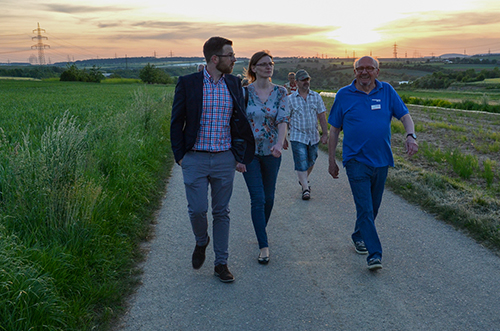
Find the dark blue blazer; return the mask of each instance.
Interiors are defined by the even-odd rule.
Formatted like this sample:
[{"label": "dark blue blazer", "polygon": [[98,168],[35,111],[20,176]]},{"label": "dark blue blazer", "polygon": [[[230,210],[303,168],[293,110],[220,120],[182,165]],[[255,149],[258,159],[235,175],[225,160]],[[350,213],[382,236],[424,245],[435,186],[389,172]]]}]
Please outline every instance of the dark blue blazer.
[{"label": "dark blue blazer", "polygon": [[[179,78],[176,86],[174,99],[172,107],[171,124],[171,144],[175,159],[177,163],[183,158],[185,154],[193,148],[199,131],[202,111],[203,99],[203,71],[180,77]],[[232,75],[225,74],[224,78],[233,102],[233,113],[231,119],[231,137],[232,145],[231,150],[235,157],[236,161],[246,164],[250,163],[253,158],[255,150],[255,142],[251,127],[245,115],[244,99],[240,79]]]}]

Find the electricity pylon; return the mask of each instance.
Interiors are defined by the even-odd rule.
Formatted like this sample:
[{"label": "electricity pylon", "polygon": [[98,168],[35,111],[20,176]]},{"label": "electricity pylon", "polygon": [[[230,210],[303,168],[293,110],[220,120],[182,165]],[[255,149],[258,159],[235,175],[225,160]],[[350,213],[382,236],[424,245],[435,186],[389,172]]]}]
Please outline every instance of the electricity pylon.
[{"label": "electricity pylon", "polygon": [[31,46],[31,49],[38,49],[38,57],[39,65],[44,65],[45,63],[44,50],[46,48],[50,48],[50,46],[46,44],[43,43],[43,39],[49,39],[46,37],[41,35],[42,31],[45,32],[45,30],[40,28],[39,22],[38,24],[38,28],[33,30],[33,33],[37,33],[37,37],[32,37],[32,40],[37,39],[38,41],[36,45]]}]

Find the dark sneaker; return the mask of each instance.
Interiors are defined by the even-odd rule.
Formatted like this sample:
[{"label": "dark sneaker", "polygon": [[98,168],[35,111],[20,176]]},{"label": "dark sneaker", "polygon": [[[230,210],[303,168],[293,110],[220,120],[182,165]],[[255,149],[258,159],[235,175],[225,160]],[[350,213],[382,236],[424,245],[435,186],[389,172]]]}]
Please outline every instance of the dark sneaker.
[{"label": "dark sneaker", "polygon": [[365,245],[364,241],[356,241],[352,240],[353,243],[355,248],[356,253],[363,255],[369,254],[368,253],[368,251]]},{"label": "dark sneaker", "polygon": [[227,265],[223,264],[218,264],[220,265],[215,266],[214,271],[214,275],[218,277],[220,281],[225,283],[232,282],[234,281],[234,277],[228,269]]},{"label": "dark sneaker", "polygon": [[382,264],[380,259],[378,258],[373,258],[368,261],[368,269],[373,271],[375,270],[382,269]]},{"label": "dark sneaker", "polygon": [[200,246],[196,245],[194,251],[192,255],[192,265],[194,269],[200,269],[203,264],[205,260],[206,254],[205,256],[206,249],[210,241],[210,237],[209,236],[207,242],[204,246]]}]

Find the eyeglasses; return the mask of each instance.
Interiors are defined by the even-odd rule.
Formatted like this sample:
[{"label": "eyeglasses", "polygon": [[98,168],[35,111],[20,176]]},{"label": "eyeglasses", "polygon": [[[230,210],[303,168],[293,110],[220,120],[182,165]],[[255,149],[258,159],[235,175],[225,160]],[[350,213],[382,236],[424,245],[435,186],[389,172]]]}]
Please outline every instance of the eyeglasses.
[{"label": "eyeglasses", "polygon": [[355,70],[359,73],[363,72],[365,70],[368,72],[372,72],[378,68],[373,67],[369,66],[371,67],[357,67]]},{"label": "eyeglasses", "polygon": [[221,55],[216,54],[216,56],[221,57],[225,57],[236,58],[236,54],[235,53],[232,53],[228,54],[219,54]]},{"label": "eyeglasses", "polygon": [[263,67],[265,67],[270,66],[268,67],[272,67],[276,64],[274,62],[270,62],[268,63],[262,63],[256,64],[256,66]]}]

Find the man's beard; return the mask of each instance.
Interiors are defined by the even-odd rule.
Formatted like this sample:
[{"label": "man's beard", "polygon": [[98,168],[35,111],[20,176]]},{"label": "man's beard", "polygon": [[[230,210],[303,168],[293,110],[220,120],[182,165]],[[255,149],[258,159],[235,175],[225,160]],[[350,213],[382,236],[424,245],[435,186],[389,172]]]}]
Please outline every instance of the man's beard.
[{"label": "man's beard", "polygon": [[216,66],[216,69],[220,71],[220,72],[224,74],[228,74],[232,73],[233,69],[233,66],[231,65],[225,65],[221,63],[223,62],[219,62]]}]

